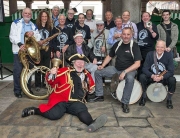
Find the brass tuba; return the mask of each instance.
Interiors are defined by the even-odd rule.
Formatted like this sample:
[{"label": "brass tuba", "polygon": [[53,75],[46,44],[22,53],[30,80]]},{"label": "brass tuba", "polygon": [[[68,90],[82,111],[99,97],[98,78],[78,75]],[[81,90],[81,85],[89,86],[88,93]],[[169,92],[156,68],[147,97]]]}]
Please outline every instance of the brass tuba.
[{"label": "brass tuba", "polygon": [[[34,78],[33,77],[34,73],[38,71],[45,74],[46,72],[50,70],[48,67],[42,66],[35,66],[31,69],[29,69],[29,65],[30,61],[28,60],[27,55],[31,59],[33,63],[30,64],[36,63],[34,64],[39,64],[41,60],[40,52],[40,48],[39,44],[32,35],[32,37],[28,37],[25,33],[25,50],[20,50],[18,54],[21,62],[22,62],[23,66],[23,67],[20,78],[20,82],[22,90],[29,98],[36,99],[43,99],[47,98],[52,91],[52,88],[50,87],[46,84],[48,90],[46,90],[40,93],[33,93],[28,89],[28,85],[27,85],[30,78]],[[52,36],[44,40],[43,39],[43,43],[50,41],[52,39],[58,35],[60,33],[57,33]],[[31,80],[35,81],[33,79]]]}]

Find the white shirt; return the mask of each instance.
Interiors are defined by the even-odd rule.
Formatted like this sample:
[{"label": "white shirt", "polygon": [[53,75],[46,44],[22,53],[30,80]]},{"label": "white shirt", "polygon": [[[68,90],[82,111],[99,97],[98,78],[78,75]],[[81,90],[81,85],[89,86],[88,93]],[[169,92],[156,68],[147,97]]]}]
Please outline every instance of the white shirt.
[{"label": "white shirt", "polygon": [[90,29],[95,30],[96,28],[96,21],[92,19],[91,19],[89,22],[86,18],[84,24],[88,25]]}]

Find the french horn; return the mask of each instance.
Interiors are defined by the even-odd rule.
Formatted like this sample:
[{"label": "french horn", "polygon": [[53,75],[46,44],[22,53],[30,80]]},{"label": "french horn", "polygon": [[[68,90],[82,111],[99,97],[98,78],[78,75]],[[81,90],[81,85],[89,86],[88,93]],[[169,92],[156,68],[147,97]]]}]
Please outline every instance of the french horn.
[{"label": "french horn", "polygon": [[[40,51],[40,46],[38,42],[37,42],[33,36],[32,37],[28,37],[25,33],[25,50],[19,50],[19,53],[18,53],[20,60],[23,65],[23,67],[20,78],[20,84],[23,92],[30,98],[39,100],[47,98],[52,91],[52,88],[46,83],[47,90],[43,91],[44,92],[37,93],[33,92],[33,93],[28,89],[28,85],[27,85],[30,78],[33,80],[33,79],[35,72],[40,71],[40,72],[45,74],[46,72],[50,70],[48,67],[42,66],[36,66],[34,64],[39,64],[41,60]],[[52,36],[47,38],[48,39],[43,40],[42,44],[51,40],[59,34],[60,33],[57,33]],[[31,69],[29,69],[29,64],[33,64],[34,65],[34,67]],[[28,61],[30,60],[26,57],[30,57],[31,61]]]}]

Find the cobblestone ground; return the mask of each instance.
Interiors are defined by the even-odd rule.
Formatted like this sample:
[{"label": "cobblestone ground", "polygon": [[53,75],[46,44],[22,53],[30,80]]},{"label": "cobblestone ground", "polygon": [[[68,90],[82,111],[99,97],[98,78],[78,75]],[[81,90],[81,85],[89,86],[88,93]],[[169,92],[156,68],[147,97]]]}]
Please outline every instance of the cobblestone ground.
[{"label": "cobblestone ground", "polygon": [[23,94],[23,98],[18,99],[14,97],[13,92],[13,81],[0,81],[0,130],[1,138],[79,138],[77,137],[96,138],[180,138],[180,92],[179,94],[180,87],[180,83],[177,83],[177,87],[176,92],[173,97],[173,101],[174,109],[167,109],[165,105],[166,104],[166,100],[160,103],[155,103],[147,100],[146,106],[142,107],[138,106],[138,102],[130,106],[130,113],[126,114],[122,112],[121,103],[111,97],[109,87],[107,84],[104,88],[105,94],[105,102],[87,103],[88,110],[92,114],[93,118],[95,118],[102,114],[107,114],[108,120],[105,126],[94,133],[87,133],[84,129],[87,127],[77,119],[77,117],[67,114],[60,119],[56,121],[51,121],[42,117],[38,116],[30,116],[25,118],[21,118],[21,113],[23,108],[30,106],[37,106],[41,103],[45,103],[47,100],[34,100],[30,99]]}]

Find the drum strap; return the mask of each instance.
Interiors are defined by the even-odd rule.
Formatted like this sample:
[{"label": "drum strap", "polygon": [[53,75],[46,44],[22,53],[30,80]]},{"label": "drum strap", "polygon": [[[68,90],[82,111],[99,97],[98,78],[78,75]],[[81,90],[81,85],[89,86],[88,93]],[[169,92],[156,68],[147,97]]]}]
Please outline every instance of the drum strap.
[{"label": "drum strap", "polygon": [[156,51],[154,51],[154,61],[156,72],[156,76],[158,74],[159,70],[158,66],[157,65],[157,60]]},{"label": "drum strap", "polygon": [[[133,44],[133,40],[131,40],[130,45],[130,50],[133,58],[134,60],[134,55],[132,50]],[[122,38],[118,44],[117,48],[115,49],[115,53],[116,53],[118,49],[121,45],[123,41]]]}]

